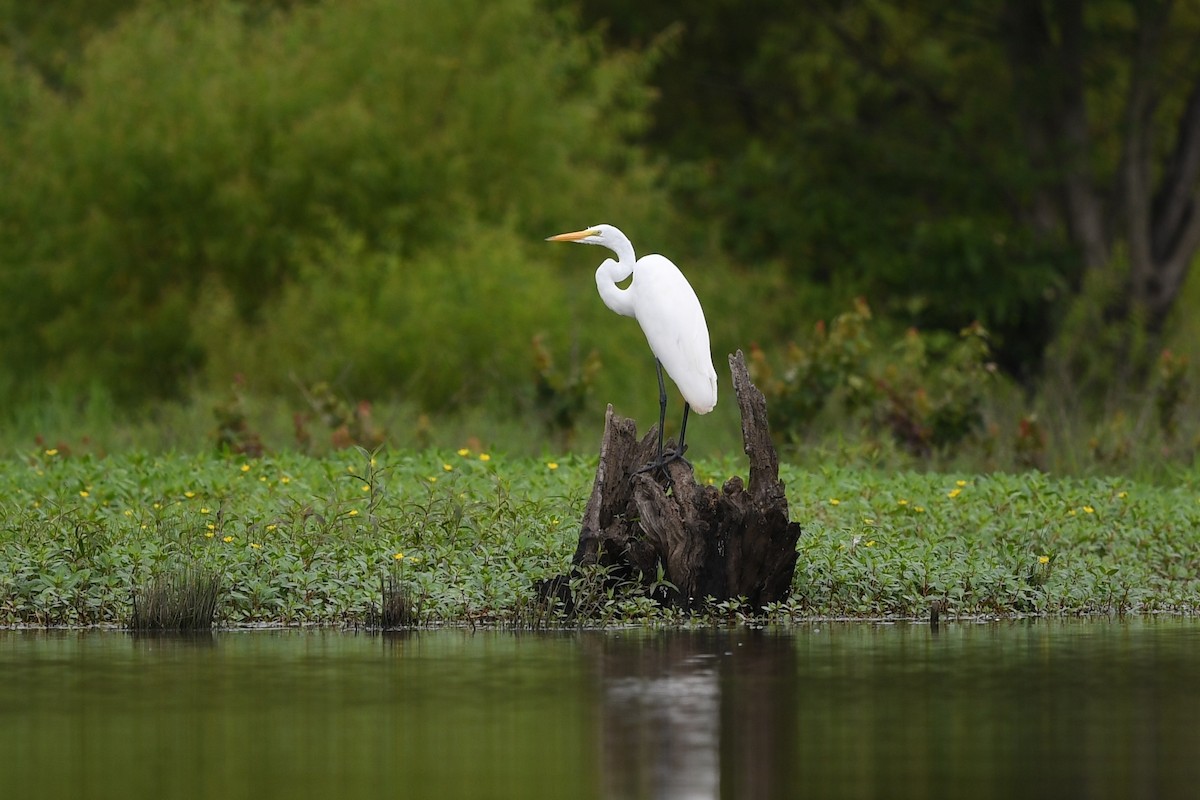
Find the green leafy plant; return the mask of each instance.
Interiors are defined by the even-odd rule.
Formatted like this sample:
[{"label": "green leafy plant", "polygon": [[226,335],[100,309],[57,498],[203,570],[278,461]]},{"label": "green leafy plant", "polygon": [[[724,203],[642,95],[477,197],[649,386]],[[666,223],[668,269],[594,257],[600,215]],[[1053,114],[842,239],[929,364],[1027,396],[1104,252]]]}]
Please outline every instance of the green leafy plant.
[{"label": "green leafy plant", "polygon": [[915,456],[926,456],[935,450],[955,447],[983,428],[983,401],[996,369],[991,362],[987,333],[978,322],[962,330],[957,338],[936,334],[925,335],[911,328],[895,343],[888,346],[872,323],[872,315],[865,301],[859,298],[853,309],[837,316],[828,328],[821,322],[804,344],[791,344],[777,367],[759,347],[751,352],[751,374],[766,396],[773,427],[796,442],[820,419],[827,418],[832,407],[854,418],[861,418],[876,429],[888,432],[895,443]]},{"label": "green leafy plant", "polygon": [[[342,451],[319,457],[279,451],[255,459],[227,454],[127,454],[65,457],[51,448],[0,461],[0,483],[10,488],[0,505],[0,624],[65,625],[128,624],[136,597],[139,616],[171,620],[180,613],[165,613],[179,576],[191,574],[220,582],[213,618],[231,623],[356,624],[387,618],[419,625],[454,624],[522,626],[745,623],[753,616],[737,602],[687,615],[662,606],[660,594],[673,591],[661,575],[620,575],[602,565],[579,570],[568,579],[575,609],[538,601],[534,585],[568,571],[595,464],[568,456],[554,462],[471,451]],[[1055,478],[1044,473],[996,474],[917,472],[828,464],[806,471],[785,463],[780,467],[795,517],[804,524],[791,596],[771,612],[779,622],[818,616],[926,618],[933,599],[944,599],[956,615],[1200,611],[1200,575],[1193,554],[1200,510],[1190,483],[1165,486],[1122,478]],[[725,465],[698,461],[700,473],[725,471]],[[180,596],[203,596],[195,587]]]}]

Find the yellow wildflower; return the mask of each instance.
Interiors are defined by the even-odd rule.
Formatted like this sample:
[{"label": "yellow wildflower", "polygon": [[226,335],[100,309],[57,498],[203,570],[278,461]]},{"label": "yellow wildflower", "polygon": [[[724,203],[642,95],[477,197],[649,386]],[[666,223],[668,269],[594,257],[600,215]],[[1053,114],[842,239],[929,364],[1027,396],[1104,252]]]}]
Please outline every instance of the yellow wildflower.
[{"label": "yellow wildflower", "polygon": [[444,471],[449,472],[453,470],[453,466],[447,463],[443,463],[442,467]]},{"label": "yellow wildflower", "polygon": [[261,544],[257,543],[251,543],[250,546],[255,549],[261,549]]},{"label": "yellow wildflower", "polygon": [[830,505],[831,505],[835,506],[840,504],[840,500],[836,498],[830,498],[829,501]]},{"label": "yellow wildflower", "polygon": [[1045,565],[1049,563],[1050,559],[1048,555],[1042,555],[1038,557],[1038,563],[1041,565]]},{"label": "yellow wildflower", "polygon": [[285,485],[289,483],[290,483],[291,479],[288,475],[283,475],[280,479],[280,483]]},{"label": "yellow wildflower", "polygon": [[1088,505],[1083,506],[1083,511],[1088,514],[1093,514],[1095,511],[1094,507]]},{"label": "yellow wildflower", "polygon": [[56,456],[59,452],[57,448],[51,448],[46,450],[45,451],[45,455],[51,457]]},{"label": "yellow wildflower", "polygon": [[470,454],[470,450],[466,448],[462,448],[457,451],[457,455],[464,457],[468,456]]},{"label": "yellow wildflower", "polygon": [[947,493],[947,497],[952,498],[957,498],[961,493],[961,488],[955,488]]},{"label": "yellow wildflower", "polygon": [[233,537],[234,536],[228,535],[222,538],[225,543],[230,543],[233,541]]},{"label": "yellow wildflower", "polygon": [[87,498],[91,495],[90,494],[87,490],[80,490],[78,495],[82,498]]},{"label": "yellow wildflower", "polygon": [[249,472],[251,468],[249,464],[243,464],[240,468],[243,473]]},{"label": "yellow wildflower", "polygon": [[557,470],[559,465],[555,462],[551,461],[552,462],[547,462],[547,468],[551,470]]},{"label": "yellow wildflower", "polygon": [[358,515],[359,511],[356,509],[351,509],[349,512],[349,516],[353,517]]},{"label": "yellow wildflower", "polygon": [[185,491],[184,495],[187,499],[191,499],[195,497],[196,496],[194,491]]},{"label": "yellow wildflower", "polygon": [[490,461],[491,457],[488,453],[481,453],[479,457],[480,460],[485,462]]},{"label": "yellow wildflower", "polygon": [[277,529],[277,525],[273,523],[266,526],[266,530],[269,532],[273,531]]},{"label": "yellow wildflower", "polygon": [[398,561],[402,561],[404,559],[404,555],[402,552],[398,552],[393,555],[394,560]]},{"label": "yellow wildflower", "polygon": [[956,486],[960,487],[965,487],[968,483],[964,480],[960,480],[962,479],[956,481]]}]

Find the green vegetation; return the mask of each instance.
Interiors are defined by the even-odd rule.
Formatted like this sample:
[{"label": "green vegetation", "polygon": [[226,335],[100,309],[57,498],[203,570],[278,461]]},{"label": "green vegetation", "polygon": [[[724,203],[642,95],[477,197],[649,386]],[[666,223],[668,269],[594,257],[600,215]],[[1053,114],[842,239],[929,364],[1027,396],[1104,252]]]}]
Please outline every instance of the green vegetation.
[{"label": "green vegetation", "polygon": [[778,262],[805,294],[826,296],[837,306],[862,293],[880,313],[908,324],[954,332],[978,320],[994,334],[1001,365],[1026,381],[1040,377],[1047,346],[1059,351],[1045,368],[1070,371],[1075,391],[1092,392],[1147,374],[1165,329],[1178,324],[1181,285],[1200,248],[1200,222],[1190,211],[1200,172],[1200,67],[1194,55],[1200,12],[1196,4],[1126,0],[1044,3],[1004,0],[948,4],[934,0],[817,0],[783,9],[769,0],[687,7],[622,0],[580,0],[585,20],[602,27],[611,46],[638,46],[666,36],[670,45],[647,79],[660,90],[644,140],[651,151],[667,155],[666,178],[678,207],[705,226],[740,263]]},{"label": "green vegetation", "polygon": [[[262,458],[132,454],[105,458],[65,457],[51,449],[0,463],[0,481],[8,487],[0,509],[0,622],[44,625],[122,623],[131,618],[133,594],[145,587],[201,594],[218,584],[217,623],[360,624],[383,619],[436,623],[551,625],[564,621],[535,601],[531,584],[566,570],[595,465],[570,456],[555,462],[464,451],[382,452],[346,451],[324,458],[285,455]],[[1200,612],[1200,540],[1200,489],[1191,475],[1170,489],[1123,479],[1054,479],[1038,473],[982,476],[784,468],[793,515],[805,527],[791,600],[770,610],[779,622],[809,616],[922,616],[941,598],[953,614]],[[587,597],[589,624],[688,622],[636,594],[617,591]],[[749,611],[734,601],[714,606],[696,620],[737,619]],[[736,463],[700,462],[698,476],[719,481],[739,470]]]},{"label": "green vegetation", "polygon": [[[0,158],[12,166],[0,197],[0,295],[23,298],[0,323],[1,394],[27,400],[48,386],[76,393],[98,383],[123,406],[179,395],[194,386],[223,388],[240,373],[253,393],[271,393],[326,380],[355,397],[400,396],[437,410],[492,398],[498,386],[528,385],[536,334],[555,352],[568,352],[576,326],[587,347],[601,339],[603,305],[592,302],[590,272],[563,268],[540,239],[564,225],[609,216],[635,220],[643,235],[661,229],[669,214],[651,169],[626,137],[637,129],[648,92],[640,81],[643,59],[603,55],[595,38],[576,32],[564,16],[543,14],[531,0],[454,4],[364,2],[311,4],[258,17],[233,4],[143,4],[88,41],[69,93],[18,70],[0,85],[1,104],[20,108],[0,144]],[[615,340],[632,346],[640,333],[632,326],[618,330]],[[530,398],[502,393],[513,414]]]},{"label": "green vegetation", "polygon": [[[1197,403],[1187,357],[1200,338],[1192,318],[1200,286],[1185,281],[1200,235],[1200,217],[1187,211],[1200,168],[1200,80],[1192,50],[1200,16],[1182,4],[972,4],[849,2],[758,14],[721,4],[681,12],[671,5],[513,0],[432,3],[385,0],[252,0],[182,4],[148,0],[65,0],[51,4],[0,3],[0,160],[8,166],[0,199],[0,296],[15,298],[0,320],[0,446],[109,434],[73,421],[83,411],[115,421],[117,445],[150,450],[205,446],[213,409],[235,385],[239,405],[219,441],[237,447],[290,447],[327,402],[374,409],[374,431],[395,447],[455,444],[464,429],[488,446],[567,449],[586,441],[606,402],[642,420],[654,413],[655,381],[637,325],[613,318],[595,296],[590,275],[600,253],[546,247],[545,234],[604,220],[622,225],[641,252],[662,251],[681,263],[706,306],[716,356],[756,346],[783,376],[815,326],[831,326],[862,297],[874,312],[869,364],[821,364],[786,378],[787,440],[812,446],[817,435],[870,450],[894,447],[918,464],[1108,472],[1193,459]],[[839,407],[837,380],[885,393],[848,412],[812,416],[804,406]],[[736,447],[736,420],[724,403],[716,410],[711,457]],[[338,442],[376,445],[364,422],[343,414]],[[986,332],[986,356],[950,346],[973,325]],[[985,383],[970,371],[987,362],[998,369]]]}]

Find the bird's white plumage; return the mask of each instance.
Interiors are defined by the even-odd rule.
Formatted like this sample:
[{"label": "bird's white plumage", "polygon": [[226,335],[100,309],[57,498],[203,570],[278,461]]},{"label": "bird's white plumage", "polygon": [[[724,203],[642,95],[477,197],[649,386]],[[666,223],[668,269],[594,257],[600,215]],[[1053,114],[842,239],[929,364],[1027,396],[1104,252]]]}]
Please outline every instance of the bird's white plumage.
[{"label": "bird's white plumage", "polygon": [[652,350],[695,413],[704,414],[714,409],[717,399],[717,379],[711,357],[709,335],[703,311],[695,292],[676,266],[665,257],[656,254],[644,256],[637,261],[629,291],[634,292],[634,313]]},{"label": "bird's white plumage", "polygon": [[[610,225],[597,225],[582,231],[550,237],[553,241],[571,241],[605,246],[617,254],[618,260],[606,259],[596,271],[597,288],[606,305],[617,314],[636,317],[651,349],[690,407],[699,414],[711,412],[717,401],[717,379],[711,356],[708,328],[701,305],[693,289],[681,272],[668,258],[655,254],[635,259],[632,244],[620,230]],[[623,290],[617,285],[632,274],[632,282]]]}]

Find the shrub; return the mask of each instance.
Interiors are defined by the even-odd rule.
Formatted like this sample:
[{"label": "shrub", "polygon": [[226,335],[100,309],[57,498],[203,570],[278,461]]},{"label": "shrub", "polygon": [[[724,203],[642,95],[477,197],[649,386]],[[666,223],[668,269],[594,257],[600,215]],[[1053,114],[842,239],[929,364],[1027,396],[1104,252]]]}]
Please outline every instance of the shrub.
[{"label": "shrub", "polygon": [[872,324],[872,315],[865,301],[859,299],[853,309],[836,317],[830,326],[820,322],[804,344],[791,343],[780,367],[774,367],[762,349],[752,351],[751,362],[753,377],[767,397],[772,427],[796,442],[834,407],[878,430],[886,431],[899,446],[916,456],[929,456],[933,451],[955,447],[983,427],[982,403],[996,367],[991,363],[986,331],[977,323],[962,330],[957,338],[908,329],[898,341],[888,344]]}]

